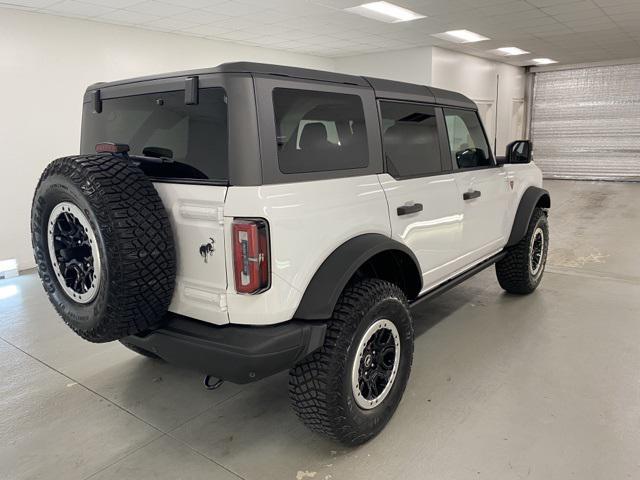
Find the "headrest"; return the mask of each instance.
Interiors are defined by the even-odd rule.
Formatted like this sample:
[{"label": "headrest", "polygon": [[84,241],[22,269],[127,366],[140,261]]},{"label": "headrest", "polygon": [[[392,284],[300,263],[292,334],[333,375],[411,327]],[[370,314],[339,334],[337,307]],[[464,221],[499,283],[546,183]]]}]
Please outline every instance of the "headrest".
[{"label": "headrest", "polygon": [[314,122],[312,123],[308,123],[304,125],[300,138],[299,145],[301,150],[323,147],[328,143],[326,126],[320,122]]},{"label": "headrest", "polygon": [[403,122],[399,122],[387,129],[384,134],[384,142],[386,147],[406,147],[412,145],[429,145],[436,141],[433,134],[433,130],[417,123]]}]

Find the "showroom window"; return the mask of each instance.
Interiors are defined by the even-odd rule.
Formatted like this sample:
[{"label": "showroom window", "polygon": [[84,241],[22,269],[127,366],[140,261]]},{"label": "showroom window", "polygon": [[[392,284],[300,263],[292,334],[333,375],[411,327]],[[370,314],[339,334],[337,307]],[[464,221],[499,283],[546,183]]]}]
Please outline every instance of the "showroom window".
[{"label": "showroom window", "polygon": [[388,172],[396,178],[420,176],[438,173],[442,171],[436,114],[435,107],[407,103],[387,102],[381,102],[383,145]]},{"label": "showroom window", "polygon": [[493,165],[489,148],[481,123],[476,112],[468,110],[444,109],[444,111],[451,153],[455,165],[460,169],[484,167]]},{"label": "showroom window", "polygon": [[361,98],[357,95],[283,88],[275,88],[273,94],[279,168],[284,173],[300,173],[360,168],[368,166],[368,149],[363,107]]},{"label": "showroom window", "polygon": [[81,147],[83,153],[95,152],[95,144],[103,142],[126,143],[130,148],[129,155],[166,158],[164,162],[143,161],[140,166],[148,176],[159,178],[176,178],[228,182],[228,153],[227,99],[223,88],[200,88],[198,105],[186,105],[184,90],[129,96],[102,100],[102,113],[93,113],[93,103],[84,103]]}]

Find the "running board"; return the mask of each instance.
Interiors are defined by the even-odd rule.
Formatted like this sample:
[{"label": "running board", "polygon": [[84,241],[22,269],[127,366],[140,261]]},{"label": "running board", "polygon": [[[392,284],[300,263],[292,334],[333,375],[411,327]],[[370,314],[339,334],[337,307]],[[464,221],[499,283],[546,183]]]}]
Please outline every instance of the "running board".
[{"label": "running board", "polygon": [[409,306],[413,307],[424,301],[435,297],[443,293],[456,286],[490,266],[499,261],[507,254],[503,251],[481,262],[470,269],[448,280],[422,295],[415,299]]}]

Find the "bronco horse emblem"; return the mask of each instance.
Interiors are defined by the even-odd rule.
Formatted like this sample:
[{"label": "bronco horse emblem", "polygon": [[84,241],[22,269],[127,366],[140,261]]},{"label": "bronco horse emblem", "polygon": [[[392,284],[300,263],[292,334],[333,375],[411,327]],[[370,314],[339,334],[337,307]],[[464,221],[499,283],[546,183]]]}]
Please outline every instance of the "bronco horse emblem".
[{"label": "bronco horse emblem", "polygon": [[209,237],[210,241],[208,243],[200,245],[199,251],[200,255],[204,258],[204,263],[208,263],[208,257],[214,254],[214,246],[215,240],[211,237]]}]

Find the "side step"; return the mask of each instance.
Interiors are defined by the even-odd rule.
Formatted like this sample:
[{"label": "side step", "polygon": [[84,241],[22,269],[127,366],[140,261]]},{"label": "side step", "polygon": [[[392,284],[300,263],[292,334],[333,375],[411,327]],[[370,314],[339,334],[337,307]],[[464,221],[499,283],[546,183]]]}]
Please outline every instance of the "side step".
[{"label": "side step", "polygon": [[422,295],[415,299],[410,306],[413,307],[421,303],[426,300],[433,298],[443,293],[456,286],[490,266],[499,261],[507,254],[504,250],[476,265],[470,269],[448,280]]}]

